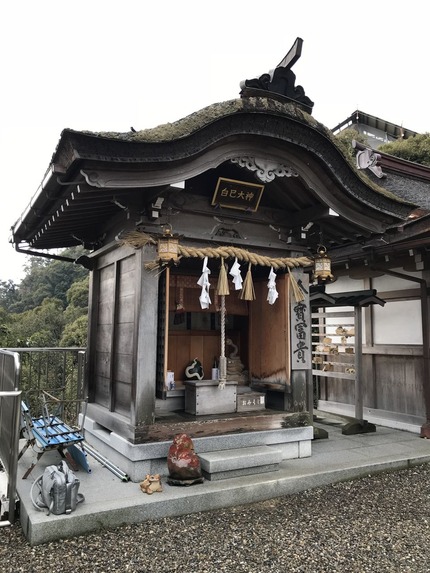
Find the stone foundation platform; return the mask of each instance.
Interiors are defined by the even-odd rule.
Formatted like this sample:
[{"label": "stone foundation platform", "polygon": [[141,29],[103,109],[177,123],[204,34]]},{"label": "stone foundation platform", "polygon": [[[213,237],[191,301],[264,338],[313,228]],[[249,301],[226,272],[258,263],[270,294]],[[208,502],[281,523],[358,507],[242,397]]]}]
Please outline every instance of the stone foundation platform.
[{"label": "stone foundation platform", "polygon": [[[167,454],[175,434],[181,432],[184,426],[176,423],[171,425],[172,434],[171,439],[151,443],[137,444],[132,444],[114,432],[108,430],[87,415],[85,422],[85,440],[102,455],[128,475],[133,482],[139,482],[148,474],[160,473],[163,477],[168,475],[167,464]],[[233,432],[227,434],[197,437],[196,433],[201,431],[201,423],[193,425],[187,424],[187,432],[193,440],[195,450],[198,455],[206,453],[228,450],[261,446],[273,446],[280,454],[282,460],[286,460],[311,456],[311,445],[313,437],[313,427],[281,428],[237,433]],[[207,420],[204,424],[209,425],[222,422]],[[195,427],[195,432],[189,430]]]}]

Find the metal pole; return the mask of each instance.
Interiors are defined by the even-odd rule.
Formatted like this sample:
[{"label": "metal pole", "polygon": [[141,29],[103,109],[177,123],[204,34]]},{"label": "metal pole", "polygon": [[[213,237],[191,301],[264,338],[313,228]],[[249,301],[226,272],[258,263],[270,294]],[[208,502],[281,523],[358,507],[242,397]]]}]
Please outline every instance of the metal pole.
[{"label": "metal pole", "polygon": [[13,398],[11,419],[13,424],[12,428],[11,437],[9,463],[8,488],[7,493],[7,497],[9,501],[9,519],[6,521],[1,521],[0,526],[14,524],[15,518],[15,511],[17,472],[19,442],[20,420],[20,403],[21,391],[15,390],[16,391],[4,392],[0,392],[0,398],[5,397],[9,397]]},{"label": "metal pole", "polygon": [[128,475],[97,451],[90,446],[90,445],[83,441],[82,445],[85,451],[107,468],[111,472],[123,481],[127,482],[130,479]]}]

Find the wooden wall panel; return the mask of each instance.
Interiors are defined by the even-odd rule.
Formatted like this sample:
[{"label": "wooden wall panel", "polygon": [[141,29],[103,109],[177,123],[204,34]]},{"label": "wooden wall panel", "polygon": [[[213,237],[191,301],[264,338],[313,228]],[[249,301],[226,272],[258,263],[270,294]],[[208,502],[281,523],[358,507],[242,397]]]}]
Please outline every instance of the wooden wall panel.
[{"label": "wooden wall panel", "polygon": [[119,296],[119,302],[120,302],[117,315],[117,323],[125,323],[134,324],[135,318],[135,297],[134,293],[124,296]]},{"label": "wooden wall panel", "polygon": [[191,336],[190,339],[190,359],[198,358],[201,362],[204,360],[203,355],[204,346],[203,341],[203,337],[201,336]]},{"label": "wooden wall panel", "polygon": [[110,353],[111,349],[112,324],[99,324],[96,342],[96,351],[101,352]]},{"label": "wooden wall panel", "polygon": [[92,383],[94,390],[95,402],[109,409],[111,402],[111,391],[112,347],[112,342],[114,335],[114,326],[113,322],[114,310],[114,304],[115,266],[111,264],[98,270],[99,278],[98,283],[99,289],[97,295],[98,302],[97,309],[97,326],[95,336],[94,348],[95,352],[94,371]]},{"label": "wooden wall panel", "polygon": [[363,404],[373,408],[376,401],[376,390],[374,377],[373,372],[373,356],[363,355],[362,358],[362,365],[363,387]]},{"label": "wooden wall panel", "polygon": [[115,344],[114,354],[127,354],[131,356],[133,352],[133,344],[134,338],[133,323],[117,323],[116,327]]},{"label": "wooden wall panel", "polygon": [[119,290],[119,296],[121,297],[130,295],[134,295],[135,291],[135,257],[130,257],[120,262]]},{"label": "wooden wall panel", "polygon": [[115,356],[115,362],[113,370],[113,375],[115,380],[131,384],[133,371],[133,364],[129,354],[125,354],[117,353]]},{"label": "wooden wall panel", "polygon": [[[121,267],[121,277],[126,279],[127,281],[127,273],[132,272],[134,272],[136,267],[136,262],[135,253],[131,254],[133,255],[124,258],[120,260]],[[133,285],[133,289],[134,291],[134,287]],[[134,281],[133,284],[134,286]]]},{"label": "wooden wall panel", "polygon": [[[111,348],[111,342],[113,334],[113,326],[112,322],[114,301],[113,300],[114,269],[113,265],[104,268],[99,271],[100,277],[99,283],[98,304],[97,328],[95,350],[100,353],[110,354]],[[99,374],[98,369],[99,365],[96,361],[95,368],[95,375]]]},{"label": "wooden wall panel", "polygon": [[384,410],[420,416],[424,416],[425,412],[423,398],[422,381],[422,360],[413,357],[401,356],[375,356],[375,369],[377,400],[377,408]]},{"label": "wooden wall panel", "polygon": [[99,273],[98,311],[97,320],[98,325],[112,325],[113,308],[114,302],[113,298],[114,288],[113,290],[114,282],[114,266],[110,265],[109,267],[104,268],[99,271]]},{"label": "wooden wall panel", "polygon": [[[421,356],[409,356],[404,353],[396,355],[394,347],[390,354],[385,353],[378,355],[375,346],[372,350],[372,354],[365,354],[363,362],[363,402],[365,407],[421,417],[425,417],[425,409],[422,386],[423,364]],[[320,397],[324,400],[348,404],[355,404],[354,382],[346,379],[321,379],[320,386],[321,390]]]},{"label": "wooden wall panel", "polygon": [[[203,366],[205,373],[205,379],[211,379],[211,374],[213,363],[214,357],[219,357],[221,352],[220,343],[220,332],[210,336],[205,336],[203,340],[204,345],[203,354]],[[228,357],[229,353],[232,349],[227,347],[226,350],[226,356]]]},{"label": "wooden wall panel", "polygon": [[[189,362],[196,357],[201,361],[203,367],[205,379],[211,379],[211,372],[214,356],[219,356],[220,352],[220,334],[216,332],[208,333],[187,332],[183,333],[177,333],[169,334],[168,370],[173,370],[175,374],[175,380],[177,384],[182,382],[185,378],[184,371]],[[234,336],[235,342],[238,336]]]},{"label": "wooden wall panel", "polygon": [[274,305],[269,305],[267,301],[267,281],[254,282],[256,299],[250,303],[250,339],[249,356],[252,379],[260,382],[286,384],[290,383],[290,365],[289,324],[289,312],[288,289],[285,278],[281,275],[277,282],[278,298]]},{"label": "wooden wall panel", "polygon": [[97,372],[101,377],[108,378],[110,373],[110,353],[106,352],[95,352],[95,368]]},{"label": "wooden wall panel", "polygon": [[405,367],[404,358],[390,357],[390,360],[382,358],[375,361],[377,385],[377,396],[378,408],[385,410],[392,410],[401,412],[405,412],[404,392],[399,392],[402,386],[405,387]]},{"label": "wooden wall panel", "polygon": [[135,354],[134,350],[135,336],[136,275],[135,270],[136,261],[134,255],[121,260],[118,264],[115,323],[115,333],[113,349],[113,367],[112,374],[113,382],[112,386],[114,395],[113,403],[114,411],[126,415],[130,415],[132,392],[133,378],[135,370],[134,366]]},{"label": "wooden wall panel", "polygon": [[168,370],[174,371],[175,375],[175,380],[179,382],[184,380],[184,371],[186,366],[190,360],[190,354],[191,356],[189,337],[188,333],[179,334],[169,335],[168,350]]},{"label": "wooden wall panel", "polygon": [[426,415],[424,399],[423,383],[422,382],[424,378],[424,367],[422,358],[409,359],[405,363],[405,373],[406,389],[405,404],[406,412],[425,417]]},{"label": "wooden wall panel", "polygon": [[324,398],[322,392],[321,398],[331,401],[337,401],[343,403],[351,404],[355,404],[355,389],[354,380],[343,379],[339,378],[326,378],[321,380],[321,383],[327,391],[327,398]]},{"label": "wooden wall panel", "polygon": [[98,325],[108,324],[112,324],[113,300],[105,300],[99,302],[98,307]]},{"label": "wooden wall panel", "polygon": [[112,410],[126,414],[130,413],[133,378],[134,342],[135,332],[136,254],[127,252],[128,256],[122,259],[117,255],[114,260],[105,260],[106,266],[98,269],[98,283],[96,324],[97,325],[94,343],[95,357],[93,363],[93,381],[94,395],[96,402]]},{"label": "wooden wall panel", "polygon": [[114,265],[110,265],[99,270],[100,277],[99,278],[100,286],[99,297],[100,301],[105,300],[111,300],[113,289],[115,273]]},{"label": "wooden wall panel", "polygon": [[110,403],[110,379],[98,375],[94,377],[95,381],[95,401],[102,406],[108,408]]},{"label": "wooden wall panel", "polygon": [[117,379],[114,380],[115,398],[115,412],[117,412],[128,417],[130,413],[131,395],[131,383],[125,383]]}]

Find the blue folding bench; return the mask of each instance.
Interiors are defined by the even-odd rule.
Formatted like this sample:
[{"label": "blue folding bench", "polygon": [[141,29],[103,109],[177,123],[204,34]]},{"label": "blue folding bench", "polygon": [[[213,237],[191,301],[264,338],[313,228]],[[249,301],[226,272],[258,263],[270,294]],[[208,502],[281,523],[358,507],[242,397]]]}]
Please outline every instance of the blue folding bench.
[{"label": "blue folding bench", "polygon": [[[46,451],[57,450],[63,458],[67,458],[67,461],[73,466],[73,459],[67,455],[67,448],[74,445],[80,444],[84,441],[83,428],[85,417],[87,400],[67,400],[59,399],[44,390],[42,393],[42,415],[37,417],[32,417],[29,406],[26,402],[22,401],[21,405],[22,421],[22,434],[26,441],[24,446],[19,454],[18,459],[20,459],[30,445],[37,455],[37,462],[39,460]],[[81,423],[79,427],[73,427],[67,424],[59,417],[58,412],[50,413],[49,408],[53,405],[60,413],[64,411],[64,406],[71,403],[76,404],[80,403],[83,405]],[[26,479],[36,464],[36,462],[31,464],[30,468],[24,474],[23,479]]]}]

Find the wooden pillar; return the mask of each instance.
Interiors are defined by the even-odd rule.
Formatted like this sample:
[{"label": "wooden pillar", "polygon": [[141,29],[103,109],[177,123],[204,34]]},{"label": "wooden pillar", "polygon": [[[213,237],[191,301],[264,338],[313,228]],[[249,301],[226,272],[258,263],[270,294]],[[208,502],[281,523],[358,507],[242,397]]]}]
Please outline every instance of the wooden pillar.
[{"label": "wooden pillar", "polygon": [[144,246],[141,251],[140,296],[136,297],[137,301],[136,316],[136,331],[137,335],[136,346],[136,375],[132,408],[132,423],[136,426],[146,426],[152,424],[155,418],[155,395],[157,352],[157,322],[158,300],[158,287],[159,281],[158,272],[148,271],[144,268],[145,262],[154,259],[153,248]]},{"label": "wooden pillar", "polygon": [[309,297],[309,287],[308,276],[301,270],[293,270],[294,276],[297,281],[302,287],[305,298],[303,301],[296,301],[294,295],[291,291],[290,313],[291,317],[290,321],[291,327],[291,376],[292,398],[292,407],[293,411],[309,411],[311,418],[313,414],[313,392],[311,370],[312,347],[311,338],[311,313]]},{"label": "wooden pillar", "polygon": [[363,370],[362,365],[363,361],[362,356],[362,308],[359,306],[355,306],[355,326],[354,324],[355,331],[355,418],[361,423],[363,423]]},{"label": "wooden pillar", "polygon": [[421,294],[422,329],[423,345],[423,389],[426,411],[426,421],[421,428],[421,437],[426,438],[430,438],[430,367],[429,328],[430,323],[429,316],[429,309],[427,289],[427,281],[423,280],[420,284]]}]

